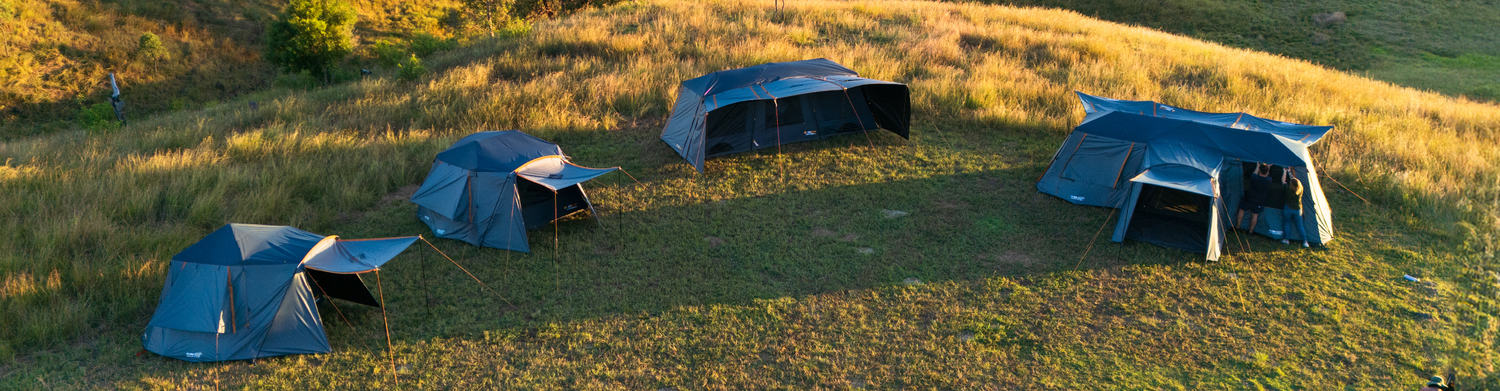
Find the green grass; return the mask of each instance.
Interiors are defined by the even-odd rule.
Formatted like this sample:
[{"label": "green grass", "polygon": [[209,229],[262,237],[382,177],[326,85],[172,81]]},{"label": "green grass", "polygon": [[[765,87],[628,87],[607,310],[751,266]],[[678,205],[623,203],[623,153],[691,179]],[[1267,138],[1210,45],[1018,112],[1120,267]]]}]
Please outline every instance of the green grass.
[{"label": "green grass", "polygon": [[[414,247],[382,271],[401,383],[405,388],[496,389],[999,389],[1039,382],[1060,389],[1401,389],[1437,372],[1457,371],[1467,385],[1497,387],[1496,231],[1500,229],[1500,154],[1500,108],[1397,87],[1303,62],[1095,20],[1075,13],[1039,9],[917,2],[792,4],[777,18],[768,2],[697,3],[662,0],[626,3],[532,26],[525,34],[481,40],[423,61],[429,74],[409,83],[380,77],[319,90],[268,90],[241,99],[262,102],[254,111],[240,101],[140,120],[127,129],[59,133],[0,143],[0,320],[0,389],[382,388],[389,385],[380,310],[320,304],[334,353],[207,365],[136,354],[170,256],[226,222],[281,224],[352,238],[425,233],[406,197],[425,174],[434,153],[475,130],[518,128],[560,144],[580,165],[625,167],[643,183],[610,177],[590,184],[604,227],[579,217],[530,233],[535,254],[510,253],[440,239],[436,244],[516,305],[503,305],[431,249]],[[1285,247],[1261,237],[1235,238],[1224,263],[1202,263],[1198,254],[1094,238],[1111,220],[1110,210],[1075,206],[1036,192],[1033,182],[1081,114],[1071,90],[1339,127],[1313,150],[1335,213],[1337,240],[1321,250]],[[710,159],[705,174],[697,174],[657,138],[679,82],[717,69],[827,56],[874,77],[912,86],[914,135],[910,142],[883,132]],[[912,213],[886,220],[884,208]]]},{"label": "green grass", "polygon": [[[1490,66],[1481,70],[1448,61],[1422,61],[1431,57],[1492,59],[1500,55],[1500,31],[1482,27],[1500,25],[1500,7],[1492,0],[1469,0],[1434,2],[1371,0],[1278,0],[1249,2],[1228,0],[1172,0],[1148,2],[1124,0],[987,0],[986,3],[1044,6],[1062,8],[1113,21],[1140,25],[1232,46],[1275,53],[1349,71],[1368,71],[1370,77],[1403,85],[1483,101],[1500,101],[1500,87],[1486,87],[1500,82],[1500,70]],[[1318,25],[1314,20],[1315,14],[1345,11],[1347,22]]]}]

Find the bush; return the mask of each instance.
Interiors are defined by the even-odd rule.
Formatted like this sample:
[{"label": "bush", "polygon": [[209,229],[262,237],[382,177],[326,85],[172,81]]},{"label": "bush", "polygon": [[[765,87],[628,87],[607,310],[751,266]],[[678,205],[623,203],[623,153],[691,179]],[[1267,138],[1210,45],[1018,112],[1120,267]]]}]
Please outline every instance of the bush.
[{"label": "bush", "polygon": [[430,34],[421,32],[414,35],[410,40],[410,48],[412,53],[420,57],[425,58],[436,52],[450,50],[456,48],[458,44],[455,38],[442,39]]},{"label": "bush", "polygon": [[109,103],[99,103],[85,107],[79,112],[77,119],[80,126],[89,130],[106,130],[119,128],[120,124],[116,117],[113,109]]},{"label": "bush", "polygon": [[413,81],[424,75],[426,71],[419,58],[413,53],[408,60],[398,65],[398,76],[401,80],[408,81]]},{"label": "bush", "polygon": [[407,54],[407,48],[397,41],[381,39],[376,41],[372,49],[372,53],[377,63],[382,66],[388,68],[396,67],[404,58]]},{"label": "bush", "polygon": [[331,69],[334,63],[342,59],[352,51],[353,28],[357,19],[357,14],[349,4],[336,0],[292,0],[282,14],[281,19],[271,25],[267,37],[266,60],[288,71],[306,71],[322,75],[326,84],[331,81]]},{"label": "bush", "polygon": [[168,58],[169,54],[160,38],[152,33],[148,32],[142,34],[139,39],[139,43],[137,53],[142,58],[152,60],[164,59]]}]

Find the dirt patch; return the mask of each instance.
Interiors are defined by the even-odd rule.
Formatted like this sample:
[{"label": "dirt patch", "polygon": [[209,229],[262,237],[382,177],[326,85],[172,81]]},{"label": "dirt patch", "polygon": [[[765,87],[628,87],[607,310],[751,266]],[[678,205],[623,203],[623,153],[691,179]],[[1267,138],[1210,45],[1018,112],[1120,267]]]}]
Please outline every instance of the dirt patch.
[{"label": "dirt patch", "polygon": [[1029,266],[1038,263],[1038,260],[1028,254],[1018,251],[1012,250],[993,257],[995,261],[1003,263],[1018,264]]},{"label": "dirt patch", "polygon": [[727,243],[723,239],[716,237],[712,236],[708,236],[703,239],[712,248],[717,248]]},{"label": "dirt patch", "polygon": [[933,202],[938,208],[945,209],[967,209],[971,205],[961,200],[954,200],[940,199]]},{"label": "dirt patch", "polygon": [[395,205],[397,202],[410,199],[420,187],[420,184],[415,184],[403,187],[383,197],[382,197],[378,207],[383,208]]},{"label": "dirt patch", "polygon": [[815,237],[832,237],[837,236],[837,232],[821,227],[817,227],[811,231],[811,235]]},{"label": "dirt patch", "polygon": [[851,242],[856,240],[860,237],[856,234],[850,233],[839,238],[840,241],[845,242]]}]

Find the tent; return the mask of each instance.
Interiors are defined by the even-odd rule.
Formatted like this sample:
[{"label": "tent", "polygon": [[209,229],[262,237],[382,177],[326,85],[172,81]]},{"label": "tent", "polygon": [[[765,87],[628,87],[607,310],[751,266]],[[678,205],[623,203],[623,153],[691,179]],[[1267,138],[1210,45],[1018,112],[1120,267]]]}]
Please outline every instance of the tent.
[{"label": "tent", "polygon": [[[1308,149],[1333,128],[1328,126],[1310,126],[1265,119],[1242,113],[1215,113],[1199,112],[1148,101],[1115,100],[1078,93],[1087,115],[1081,124],[1069,135],[1038,182],[1038,190],[1077,204],[1118,208],[1120,216],[1111,240],[1119,243],[1127,239],[1206,253],[1209,260],[1217,260],[1247,179],[1257,163],[1272,163],[1273,186],[1254,232],[1278,239],[1303,240],[1322,245],[1334,239],[1331,213]],[[1282,189],[1279,179],[1285,168],[1293,168],[1294,174],[1304,185],[1303,214],[1308,239],[1282,230]]]},{"label": "tent", "polygon": [[709,157],[773,147],[782,144],[823,139],[842,134],[861,133],[882,128],[909,139],[910,111],[910,96],[907,85],[859,77],[856,72],[832,61],[821,59],[774,63],[716,72],[682,82],[670,118],[660,137],[700,172],[704,171],[704,160]]},{"label": "tent", "polygon": [[430,173],[411,199],[418,207],[418,218],[429,226],[438,237],[461,240],[473,245],[530,252],[526,231],[584,210],[593,210],[581,183],[619,169],[615,167],[600,169],[583,167],[570,163],[558,145],[516,130],[479,132],[465,137],[437,155]]},{"label": "tent", "polygon": [[249,359],[292,354],[326,353],[331,350],[314,301],[316,295],[336,298],[377,307],[381,306],[362,283],[359,274],[377,270],[419,238],[413,237],[359,240],[346,240],[283,226],[228,224],[172,257],[160,302],[142,337],[144,348],[156,354],[192,362],[206,362]]}]

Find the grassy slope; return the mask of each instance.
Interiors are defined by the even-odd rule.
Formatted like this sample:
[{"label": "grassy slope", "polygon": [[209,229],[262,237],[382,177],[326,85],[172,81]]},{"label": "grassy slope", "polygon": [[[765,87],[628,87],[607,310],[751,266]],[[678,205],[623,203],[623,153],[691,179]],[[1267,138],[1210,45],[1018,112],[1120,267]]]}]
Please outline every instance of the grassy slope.
[{"label": "grassy slope", "polygon": [[[19,360],[0,369],[0,387],[171,388],[179,385],[342,388],[385,383],[380,312],[340,305],[355,327],[343,326],[334,307],[321,307],[335,353],[219,365],[191,365],[157,357],[134,358],[138,334],[154,306],[166,258],[224,222],[279,223],[350,238],[423,233],[399,190],[420,182],[432,154],[462,135],[479,129],[522,128],[559,143],[585,166],[623,165],[645,182],[642,187],[606,180],[591,187],[607,228],[579,218],[559,225],[560,258],[477,249],[449,241],[436,242],[517,305],[499,305],[433,252],[416,247],[383,272],[403,384],[427,387],[562,388],[1005,388],[1040,380],[1061,388],[1277,387],[1384,389],[1408,387],[1432,371],[1455,369],[1470,381],[1493,376],[1497,333],[1494,252],[1500,158],[1492,147],[1500,131],[1500,108],[1400,88],[1292,61],[1049,10],[924,3],[798,3],[780,20],[762,2],[690,3],[658,1],[618,6],[540,25],[524,37],[487,41],[432,59],[437,75],[416,85],[374,80],[304,93],[264,91],[259,110],[229,105],[150,119],[129,130],[95,135],[68,133],[1,144],[0,270],[5,276],[0,318],[16,320],[0,333]],[[1323,172],[1374,202],[1370,205],[1329,183],[1340,238],[1327,249],[1293,251],[1261,238],[1238,238],[1226,263],[1200,264],[1196,255],[1144,245],[1093,241],[1111,213],[1038,195],[1031,184],[1080,113],[1071,90],[1162,101],[1203,110],[1245,110],[1273,118],[1339,126],[1336,134],[1313,149]],[[710,160],[707,174],[697,175],[656,139],[677,82],[715,69],[824,56],[872,76],[912,85],[916,136],[908,143],[888,134],[850,137]],[[914,212],[900,219],[880,218],[882,208]],[[546,231],[532,231],[533,248],[546,249]],[[1401,273],[1424,277],[1421,285],[1400,282]],[[912,276],[927,284],[902,286]]]},{"label": "grassy slope", "polygon": [[[271,66],[260,59],[264,29],[285,4],[285,0],[228,1],[220,0],[161,1],[157,0],[0,0],[0,139],[48,133],[77,127],[73,121],[82,107],[106,101],[109,91],[107,73],[116,73],[130,117],[138,119],[159,112],[197,108],[271,87],[275,74]],[[440,22],[454,6],[451,1],[424,1],[419,8],[399,0],[354,0],[361,19],[356,32],[367,47],[378,39],[423,32],[444,35],[452,28]],[[139,37],[148,32],[159,36],[168,52],[163,59],[147,59],[139,53]],[[372,67],[358,57],[346,67]]]},{"label": "grassy slope", "polygon": [[[1117,22],[1137,24],[1232,46],[1280,54],[1347,70],[1366,72],[1371,77],[1407,86],[1489,101],[1500,101],[1500,35],[1495,29],[1482,27],[1500,24],[1500,7],[1495,0],[1423,1],[1379,0],[1280,0],[1258,1],[1218,0],[1169,0],[1148,2],[1128,0],[987,0],[988,3],[1059,7]],[[1314,21],[1315,14],[1343,11],[1348,16],[1345,22],[1320,25]]]}]

